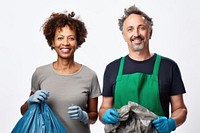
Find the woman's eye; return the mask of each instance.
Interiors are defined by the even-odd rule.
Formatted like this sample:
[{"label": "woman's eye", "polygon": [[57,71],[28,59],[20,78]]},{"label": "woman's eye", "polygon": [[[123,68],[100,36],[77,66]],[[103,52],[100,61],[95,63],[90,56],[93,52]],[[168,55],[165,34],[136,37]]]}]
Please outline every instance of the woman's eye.
[{"label": "woman's eye", "polygon": [[72,37],[67,38],[72,41],[75,40],[75,39],[76,38]]},{"label": "woman's eye", "polygon": [[62,40],[62,37],[59,37],[56,39],[61,40]]}]

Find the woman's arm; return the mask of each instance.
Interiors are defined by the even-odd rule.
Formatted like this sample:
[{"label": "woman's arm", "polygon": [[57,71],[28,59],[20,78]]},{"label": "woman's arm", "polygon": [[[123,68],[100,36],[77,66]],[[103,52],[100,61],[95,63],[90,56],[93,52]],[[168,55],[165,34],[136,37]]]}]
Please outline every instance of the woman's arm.
[{"label": "woman's arm", "polygon": [[[22,115],[24,115],[27,110],[28,110],[28,106],[29,106],[27,101],[21,106],[20,110]],[[30,97],[33,93],[34,94],[31,90]]]},{"label": "woman's arm", "polygon": [[88,111],[87,109],[89,120],[89,124],[94,124],[96,121],[98,117],[98,97],[96,98],[89,99],[88,104]]}]

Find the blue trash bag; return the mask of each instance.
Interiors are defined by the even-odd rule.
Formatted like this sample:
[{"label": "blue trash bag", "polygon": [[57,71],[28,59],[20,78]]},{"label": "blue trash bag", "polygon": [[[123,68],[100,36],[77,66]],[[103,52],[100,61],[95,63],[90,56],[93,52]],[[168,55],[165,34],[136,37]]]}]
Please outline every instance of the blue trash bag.
[{"label": "blue trash bag", "polygon": [[47,103],[43,102],[44,103],[35,103],[31,104],[26,112],[23,116],[17,123],[11,132],[12,133],[67,133],[67,131],[60,121],[57,118],[53,112],[50,108]]}]

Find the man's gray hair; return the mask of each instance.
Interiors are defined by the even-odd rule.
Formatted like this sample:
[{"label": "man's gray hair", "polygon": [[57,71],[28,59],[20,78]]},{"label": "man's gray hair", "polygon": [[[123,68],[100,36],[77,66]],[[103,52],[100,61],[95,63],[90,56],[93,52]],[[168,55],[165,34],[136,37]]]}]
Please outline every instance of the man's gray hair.
[{"label": "man's gray hair", "polygon": [[120,28],[121,32],[123,30],[123,26],[124,22],[129,15],[134,14],[135,14],[143,16],[147,23],[150,29],[152,29],[153,23],[152,18],[150,18],[147,14],[142,11],[137,7],[134,5],[132,6],[127,9],[125,7],[124,11],[124,15],[120,18],[122,19],[118,19],[119,30]]}]

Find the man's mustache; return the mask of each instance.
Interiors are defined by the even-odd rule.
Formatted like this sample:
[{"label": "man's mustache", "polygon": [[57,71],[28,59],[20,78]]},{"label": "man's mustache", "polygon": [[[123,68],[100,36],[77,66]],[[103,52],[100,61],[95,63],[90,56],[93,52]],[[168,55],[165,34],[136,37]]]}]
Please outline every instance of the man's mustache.
[{"label": "man's mustache", "polygon": [[144,40],[144,37],[140,35],[138,36],[137,36],[133,38],[130,39],[130,41],[134,41],[136,39]]}]

